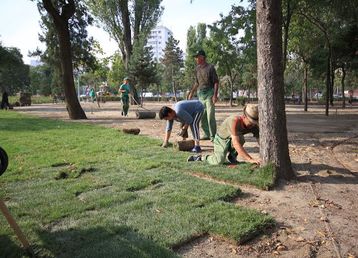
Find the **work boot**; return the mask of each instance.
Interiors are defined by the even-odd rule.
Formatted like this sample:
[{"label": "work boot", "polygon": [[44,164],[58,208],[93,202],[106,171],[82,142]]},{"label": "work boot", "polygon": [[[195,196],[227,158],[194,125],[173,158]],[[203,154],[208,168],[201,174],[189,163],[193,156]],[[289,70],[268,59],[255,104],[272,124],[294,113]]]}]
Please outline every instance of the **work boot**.
[{"label": "work boot", "polygon": [[201,156],[199,155],[197,156],[190,156],[187,158],[187,162],[198,161],[202,161]]},{"label": "work boot", "polygon": [[200,153],[201,151],[201,147],[197,145],[195,146],[194,147],[191,151],[192,152],[196,153]]},{"label": "work boot", "polygon": [[232,164],[237,164],[238,162],[236,158],[237,157],[235,157],[230,154],[229,153],[228,158],[229,162]]}]

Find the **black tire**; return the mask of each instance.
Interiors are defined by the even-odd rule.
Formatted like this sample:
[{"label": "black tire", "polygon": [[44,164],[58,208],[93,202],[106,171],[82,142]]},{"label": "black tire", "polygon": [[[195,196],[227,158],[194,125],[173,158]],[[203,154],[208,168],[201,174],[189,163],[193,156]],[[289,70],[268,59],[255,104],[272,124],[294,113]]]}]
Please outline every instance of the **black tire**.
[{"label": "black tire", "polygon": [[3,150],[0,146],[0,176],[6,171],[8,164],[8,158],[7,154],[4,149]]}]

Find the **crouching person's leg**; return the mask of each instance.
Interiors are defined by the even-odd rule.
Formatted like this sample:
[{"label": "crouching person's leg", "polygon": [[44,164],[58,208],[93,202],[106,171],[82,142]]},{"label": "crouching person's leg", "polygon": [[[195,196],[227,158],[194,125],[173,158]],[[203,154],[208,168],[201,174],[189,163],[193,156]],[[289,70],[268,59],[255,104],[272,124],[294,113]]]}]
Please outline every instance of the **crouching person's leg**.
[{"label": "crouching person's leg", "polygon": [[227,153],[231,142],[230,138],[228,139],[223,139],[219,136],[216,133],[214,140],[214,154],[203,157],[203,160],[212,165],[215,165],[222,164],[225,162]]},{"label": "crouching person's leg", "polygon": [[[230,163],[235,164],[238,162],[237,159],[238,154],[234,147],[233,146],[231,140],[229,145],[228,152],[228,159]],[[242,135],[240,135],[240,144],[243,146],[245,142],[244,136]]]}]

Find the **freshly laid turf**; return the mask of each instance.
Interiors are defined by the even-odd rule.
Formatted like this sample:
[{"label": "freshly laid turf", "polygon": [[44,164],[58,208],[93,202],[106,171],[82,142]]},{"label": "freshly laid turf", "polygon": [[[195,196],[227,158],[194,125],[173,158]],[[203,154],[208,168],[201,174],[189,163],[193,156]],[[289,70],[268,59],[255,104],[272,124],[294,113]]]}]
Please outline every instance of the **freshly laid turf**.
[{"label": "freshly laid turf", "polygon": [[[240,196],[241,190],[232,186],[220,184],[192,176],[192,173],[206,174],[211,177],[237,184],[244,183],[266,188],[272,185],[272,171],[270,167],[262,169],[252,169],[247,165],[238,165],[235,169],[224,166],[211,167],[202,163],[194,164],[186,162],[187,154],[178,152],[172,149],[161,149],[159,141],[141,136],[125,135],[113,129],[79,123],[40,119],[15,113],[0,111],[0,146],[6,150],[10,160],[8,170],[0,179],[0,198],[5,199],[6,204],[24,232],[40,255],[52,257],[177,257],[171,249],[195,237],[206,234],[218,235],[240,242],[247,240],[274,223],[271,217],[243,207],[236,206],[228,201]],[[18,257],[23,254],[19,243],[4,217],[0,215],[0,257]]]}]

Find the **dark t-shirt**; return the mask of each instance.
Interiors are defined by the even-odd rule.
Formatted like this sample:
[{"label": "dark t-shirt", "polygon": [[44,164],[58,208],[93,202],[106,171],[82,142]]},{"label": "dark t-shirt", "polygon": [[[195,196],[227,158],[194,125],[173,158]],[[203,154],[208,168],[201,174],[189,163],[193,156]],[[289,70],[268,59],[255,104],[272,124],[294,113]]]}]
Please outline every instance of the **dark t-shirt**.
[{"label": "dark t-shirt", "polygon": [[195,70],[196,84],[197,85],[199,90],[209,89],[214,88],[214,84],[219,82],[218,77],[214,66],[211,64],[206,63],[205,65],[197,65]]}]

